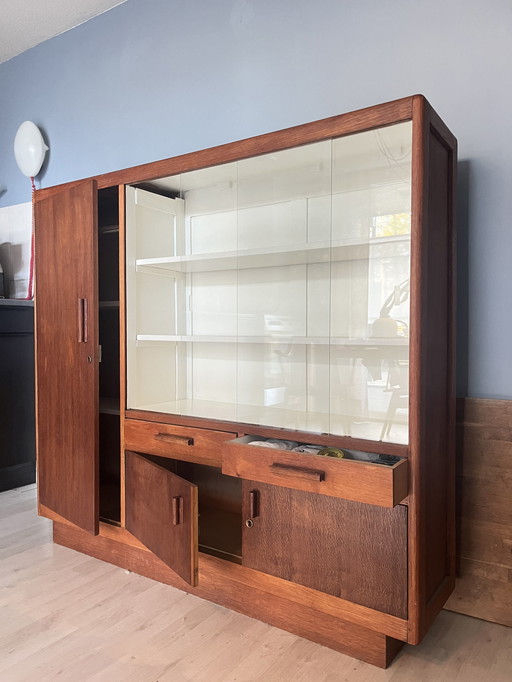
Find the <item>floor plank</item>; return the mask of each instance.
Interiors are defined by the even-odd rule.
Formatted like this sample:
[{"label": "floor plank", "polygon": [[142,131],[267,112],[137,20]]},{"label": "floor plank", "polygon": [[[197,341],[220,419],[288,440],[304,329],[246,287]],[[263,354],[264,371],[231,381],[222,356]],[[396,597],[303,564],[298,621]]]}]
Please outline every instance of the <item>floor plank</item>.
[{"label": "floor plank", "polygon": [[36,493],[33,485],[0,494],[0,681],[5,682],[83,682],[297,682],[378,682],[385,680],[401,682],[509,682],[512,678],[512,629],[446,611],[442,612],[422,644],[417,647],[405,646],[390,668],[384,671],[208,602],[52,543],[50,521],[36,516]]}]

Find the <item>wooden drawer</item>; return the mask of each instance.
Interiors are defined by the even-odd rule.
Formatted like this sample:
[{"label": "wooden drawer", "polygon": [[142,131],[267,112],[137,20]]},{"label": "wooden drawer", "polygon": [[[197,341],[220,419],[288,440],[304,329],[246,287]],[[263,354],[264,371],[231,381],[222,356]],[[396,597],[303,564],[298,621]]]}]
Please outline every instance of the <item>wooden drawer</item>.
[{"label": "wooden drawer", "polygon": [[294,489],[302,490],[390,508],[400,503],[408,495],[408,460],[403,459],[391,466],[347,459],[337,459],[328,457],[260,447],[247,444],[258,437],[245,436],[224,443],[222,451],[222,472],[228,475]]},{"label": "wooden drawer", "polygon": [[220,468],[222,464],[222,446],[225,441],[234,438],[237,434],[217,431],[179,426],[155,422],[127,419],[125,423],[125,449],[175,459],[199,463]]}]

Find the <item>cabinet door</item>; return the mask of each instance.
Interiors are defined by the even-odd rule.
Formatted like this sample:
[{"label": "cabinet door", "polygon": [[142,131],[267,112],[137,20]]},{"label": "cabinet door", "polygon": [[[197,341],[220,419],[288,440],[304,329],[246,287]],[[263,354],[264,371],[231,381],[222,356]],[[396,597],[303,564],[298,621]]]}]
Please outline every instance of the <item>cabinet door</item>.
[{"label": "cabinet door", "polygon": [[403,506],[388,509],[313,493],[249,481],[243,481],[243,505],[244,521],[242,547],[243,565],[401,618],[407,618],[407,509]]},{"label": "cabinet door", "polygon": [[163,561],[184,580],[193,586],[197,585],[198,545],[198,487],[171,472],[144,456],[127,450],[126,455],[126,528],[149,549]]},{"label": "cabinet door", "polygon": [[36,201],[35,209],[36,299],[35,304],[36,336],[38,479],[40,504],[89,532],[97,534],[99,524],[98,501],[98,366],[97,281],[97,202],[94,181],[85,181]]}]

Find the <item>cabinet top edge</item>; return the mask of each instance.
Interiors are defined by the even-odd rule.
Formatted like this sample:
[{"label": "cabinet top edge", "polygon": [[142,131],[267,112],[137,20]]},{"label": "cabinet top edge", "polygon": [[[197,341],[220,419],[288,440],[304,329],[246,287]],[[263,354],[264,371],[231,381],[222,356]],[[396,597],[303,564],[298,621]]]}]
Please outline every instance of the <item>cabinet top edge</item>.
[{"label": "cabinet top edge", "polygon": [[[120,185],[150,181],[167,176],[276,151],[335,137],[339,137],[412,120],[417,110],[426,109],[442,123],[424,96],[418,94],[407,97],[283,129],[201,150],[192,151],[184,154],[97,175],[37,190],[35,194],[35,202],[40,201],[85,181],[93,181],[99,190]],[[444,125],[444,131],[451,135]]]}]

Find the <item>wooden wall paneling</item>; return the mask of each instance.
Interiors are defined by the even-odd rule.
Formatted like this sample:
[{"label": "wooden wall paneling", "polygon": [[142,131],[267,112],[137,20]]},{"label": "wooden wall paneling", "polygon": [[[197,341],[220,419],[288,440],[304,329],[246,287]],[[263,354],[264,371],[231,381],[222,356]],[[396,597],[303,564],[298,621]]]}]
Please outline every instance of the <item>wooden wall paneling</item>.
[{"label": "wooden wall paneling", "polygon": [[[387,509],[308,492],[251,481],[243,481],[243,519],[251,521],[248,528],[244,523],[242,541],[242,562],[244,566],[310,587],[401,618],[407,618],[407,509],[403,506]],[[256,517],[251,519],[251,492],[257,496]]]},{"label": "wooden wall paneling", "polygon": [[99,480],[98,461],[99,436],[98,407],[98,335],[97,194],[94,181],[88,180],[59,192],[53,192],[45,197],[36,192],[35,205],[35,222],[36,286],[35,315],[37,340],[36,383],[38,439],[38,458],[39,503],[92,533],[97,533],[99,520],[98,497]]},{"label": "wooden wall paneling", "polygon": [[447,609],[512,627],[512,400],[465,399],[460,432],[462,455],[458,472],[458,487],[460,494],[458,513],[460,519],[457,563],[458,567],[455,591],[446,604]]}]

